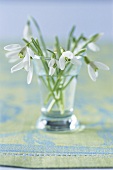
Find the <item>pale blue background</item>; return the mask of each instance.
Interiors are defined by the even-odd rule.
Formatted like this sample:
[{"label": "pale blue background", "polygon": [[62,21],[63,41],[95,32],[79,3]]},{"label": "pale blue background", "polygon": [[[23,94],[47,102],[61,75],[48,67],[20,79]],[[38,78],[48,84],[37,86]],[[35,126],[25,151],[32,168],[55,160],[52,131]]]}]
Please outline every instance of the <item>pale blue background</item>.
[{"label": "pale blue background", "polygon": [[22,33],[24,25],[26,22],[27,16],[30,15],[34,16],[37,20],[46,39],[53,40],[54,36],[56,35],[60,36],[64,39],[66,37],[73,24],[77,25],[76,35],[77,33],[77,35],[82,32],[86,35],[88,35],[99,32],[103,32],[105,33],[104,40],[107,39],[113,39],[113,5],[113,0],[58,0],[54,1],[50,0],[19,0],[21,1],[13,0],[0,0],[0,39],[1,41],[9,39],[12,40],[16,39],[20,39],[21,36],[22,38]]}]

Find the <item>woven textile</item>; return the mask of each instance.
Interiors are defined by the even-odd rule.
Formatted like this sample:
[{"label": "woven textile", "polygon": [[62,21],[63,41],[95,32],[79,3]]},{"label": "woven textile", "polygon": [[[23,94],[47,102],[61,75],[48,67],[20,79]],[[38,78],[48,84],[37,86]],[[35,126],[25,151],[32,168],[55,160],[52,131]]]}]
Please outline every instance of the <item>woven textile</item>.
[{"label": "woven textile", "polygon": [[94,55],[97,59],[106,63],[110,66],[111,70],[108,72],[104,72],[100,71],[100,75],[98,80],[96,83],[92,82],[86,73],[85,68],[82,68],[79,78],[78,83],[75,101],[75,113],[77,117],[81,124],[85,125],[85,129],[83,131],[79,131],[71,133],[58,134],[50,133],[39,131],[35,128],[36,122],[40,114],[40,105],[39,92],[38,85],[35,79],[38,79],[35,76],[31,85],[27,85],[26,80],[26,72],[25,74],[21,71],[10,75],[10,69],[11,65],[8,64],[6,59],[5,59],[3,51],[1,49],[0,59],[1,63],[0,64],[0,165],[14,166],[34,168],[56,168],[63,167],[67,168],[86,167],[113,167],[113,65],[113,60],[111,57],[112,47],[109,45],[103,45],[100,52]]}]

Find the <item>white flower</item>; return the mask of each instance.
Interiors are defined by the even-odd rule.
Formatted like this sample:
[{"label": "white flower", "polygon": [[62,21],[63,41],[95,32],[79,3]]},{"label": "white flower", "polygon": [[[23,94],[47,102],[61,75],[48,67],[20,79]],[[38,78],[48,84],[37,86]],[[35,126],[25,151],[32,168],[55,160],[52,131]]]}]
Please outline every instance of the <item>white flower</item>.
[{"label": "white flower", "polygon": [[30,22],[28,21],[24,28],[23,33],[23,38],[24,38],[29,41],[31,40],[32,35],[32,31],[30,26]]},{"label": "white flower", "polygon": [[100,62],[94,61],[95,62],[91,62],[93,61],[89,62],[88,67],[88,71],[90,78],[94,81],[96,81],[96,79],[98,76],[98,69],[107,70],[109,70],[109,67],[106,65]]},{"label": "white flower", "polygon": [[[95,52],[100,50],[98,46],[93,42],[92,42],[87,45],[90,50],[94,52]],[[86,42],[80,42],[77,46],[75,50],[74,49],[74,54],[78,53],[83,47],[84,46]]]},{"label": "white flower", "polygon": [[93,51],[95,51],[93,52],[99,51],[99,47],[93,42],[92,42],[88,44],[88,48]]},{"label": "white flower", "polygon": [[27,51],[25,56],[23,60],[11,68],[11,73],[12,73],[19,70],[24,69],[28,72],[27,77],[27,83],[30,84],[33,76],[33,65],[32,60],[34,59],[38,59],[41,57],[34,55],[33,51],[29,48],[27,48]]},{"label": "white flower", "polygon": [[52,76],[55,72],[57,66],[59,69],[59,61],[54,58],[53,58],[49,61],[48,65],[49,69],[49,75],[51,75]]},{"label": "white flower", "polygon": [[67,62],[71,62],[72,64],[76,64],[81,65],[81,61],[80,61],[76,58],[79,56],[74,56],[74,54],[70,51],[65,51],[67,52],[63,52],[59,60],[60,69],[63,70],[64,70],[66,63]]},{"label": "white flower", "polygon": [[[92,39],[92,42],[88,44],[88,48],[93,51],[96,52],[96,51],[99,51],[99,47],[94,43],[102,37],[104,33],[97,34],[90,37]],[[93,38],[93,39],[92,39]]]},{"label": "white flower", "polygon": [[9,51],[6,53],[6,57],[10,60],[8,61],[12,63],[15,62],[20,59],[19,54],[23,48],[21,45],[17,44],[10,44],[12,45],[8,45],[4,47],[4,50]]}]

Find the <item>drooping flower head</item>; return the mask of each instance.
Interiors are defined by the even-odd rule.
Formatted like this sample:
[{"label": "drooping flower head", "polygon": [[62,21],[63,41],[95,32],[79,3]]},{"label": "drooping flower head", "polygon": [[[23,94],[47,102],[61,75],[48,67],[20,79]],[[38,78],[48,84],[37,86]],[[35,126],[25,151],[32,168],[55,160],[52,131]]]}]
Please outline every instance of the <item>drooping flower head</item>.
[{"label": "drooping flower head", "polygon": [[40,57],[35,55],[31,49],[27,47],[26,54],[22,61],[15,65],[11,68],[11,73],[18,71],[22,69],[26,69],[24,70],[28,72],[27,77],[27,83],[30,84],[32,80],[33,74],[33,65],[32,60],[35,59],[40,59]]},{"label": "drooping flower head", "polygon": [[78,60],[76,56],[74,56],[74,54],[70,51],[67,51],[63,52],[59,59],[59,65],[61,70],[64,70],[65,68],[66,63],[69,62],[76,65],[76,64],[81,65],[81,61]]},{"label": "drooping flower head", "polygon": [[24,50],[24,47],[18,44],[10,44],[12,45],[8,45],[4,47],[4,50],[9,51],[6,53],[6,57],[8,58],[10,63],[12,63],[18,61],[20,58],[19,54],[22,52],[24,52],[23,48]]},{"label": "drooping flower head", "polygon": [[57,59],[53,58],[49,61],[48,65],[49,69],[49,75],[51,75],[52,76],[55,72],[56,68],[59,68],[59,61]]},{"label": "drooping flower head", "polygon": [[30,25],[30,21],[28,20],[24,28],[23,34],[23,38],[24,38],[29,41],[31,40],[32,36],[32,31]]},{"label": "drooping flower head", "polygon": [[97,81],[96,80],[98,76],[98,71],[99,69],[104,70],[109,70],[109,67],[103,63],[96,61],[91,61],[86,57],[84,57],[84,59],[87,64],[88,69],[88,73],[90,77],[93,81]]}]

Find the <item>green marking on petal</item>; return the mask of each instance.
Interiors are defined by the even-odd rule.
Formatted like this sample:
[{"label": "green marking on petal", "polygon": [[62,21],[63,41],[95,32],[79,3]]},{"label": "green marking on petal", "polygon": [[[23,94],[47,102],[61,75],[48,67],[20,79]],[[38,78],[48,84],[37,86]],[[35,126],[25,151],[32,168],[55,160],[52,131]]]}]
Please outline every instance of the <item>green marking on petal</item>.
[{"label": "green marking on petal", "polygon": [[18,54],[20,58],[24,58],[26,56],[22,55],[24,54],[20,52],[19,54]]},{"label": "green marking on petal", "polygon": [[72,60],[67,57],[65,57],[65,61],[70,62]]},{"label": "green marking on petal", "polygon": [[53,66],[53,68],[56,68],[57,66],[56,62]]}]

